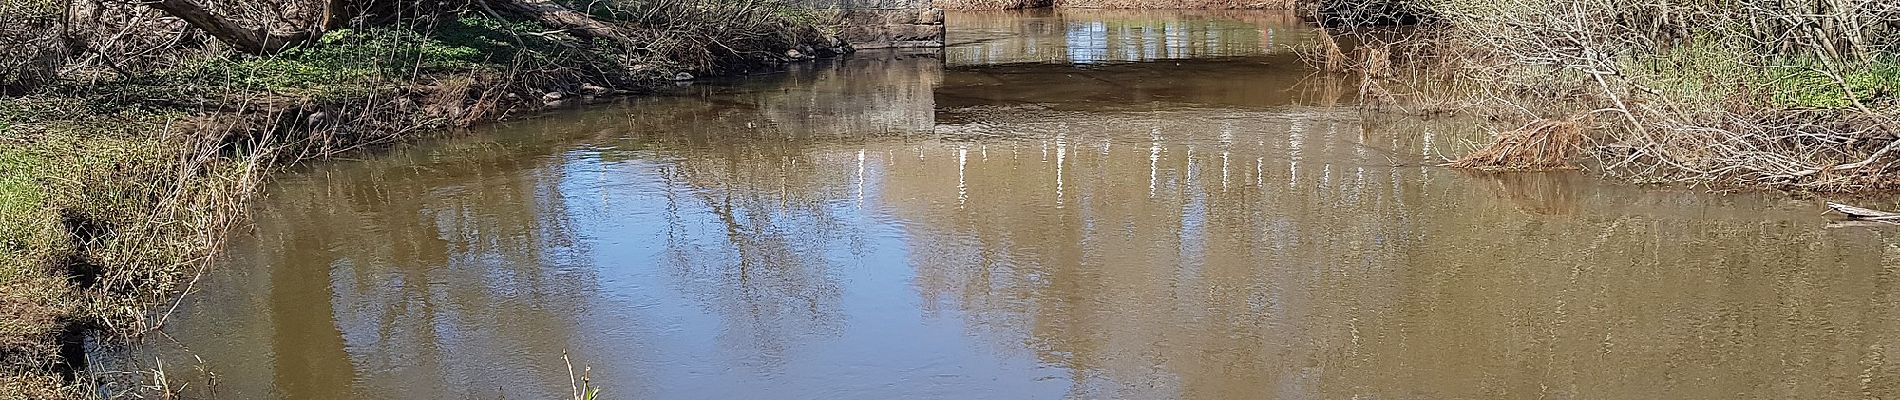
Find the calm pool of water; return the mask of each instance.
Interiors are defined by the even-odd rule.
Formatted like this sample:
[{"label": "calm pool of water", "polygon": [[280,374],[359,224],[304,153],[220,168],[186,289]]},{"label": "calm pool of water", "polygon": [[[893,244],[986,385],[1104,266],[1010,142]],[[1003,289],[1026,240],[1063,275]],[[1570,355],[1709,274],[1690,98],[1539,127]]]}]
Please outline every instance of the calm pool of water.
[{"label": "calm pool of water", "polygon": [[682,93],[502,125],[476,135],[405,148],[367,160],[327,163],[276,181],[246,229],[152,345],[194,397],[311,399],[552,399],[569,395],[570,378],[563,351],[614,399],[1495,398],[1855,398],[1900,396],[1900,366],[1885,355],[1900,343],[1900,242],[1891,230],[1828,226],[1815,203],[1768,195],[1718,195],[1611,184],[1573,173],[1478,175],[1434,166],[1486,139],[1483,128],[1451,121],[1364,120],[1351,106],[1351,80],[1314,74],[1289,50],[1314,34],[1280,13],[1075,12],[950,14],[951,47],[940,54],[870,53],[796,68],[787,74],[684,88]]}]

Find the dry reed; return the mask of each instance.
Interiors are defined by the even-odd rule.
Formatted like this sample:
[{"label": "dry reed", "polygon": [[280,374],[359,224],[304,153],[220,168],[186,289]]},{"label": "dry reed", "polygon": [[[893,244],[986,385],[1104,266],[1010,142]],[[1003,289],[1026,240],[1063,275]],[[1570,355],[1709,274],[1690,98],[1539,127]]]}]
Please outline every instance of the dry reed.
[{"label": "dry reed", "polygon": [[1450,163],[1451,167],[1496,171],[1503,170],[1530,171],[1575,169],[1574,161],[1581,153],[1585,138],[1582,125],[1576,120],[1555,120],[1541,119],[1514,130],[1498,134],[1495,142]]}]

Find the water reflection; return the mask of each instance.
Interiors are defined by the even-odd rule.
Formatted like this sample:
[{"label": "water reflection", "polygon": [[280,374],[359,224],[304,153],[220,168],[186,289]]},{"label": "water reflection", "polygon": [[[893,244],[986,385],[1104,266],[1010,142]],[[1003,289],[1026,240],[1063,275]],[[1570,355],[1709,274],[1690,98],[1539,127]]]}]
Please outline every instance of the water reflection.
[{"label": "water reflection", "polygon": [[[1284,145],[1232,146],[1190,135],[1154,150],[1111,141],[1069,154],[1066,162],[989,144],[989,161],[961,167],[973,186],[959,207],[927,202],[893,204],[907,219],[920,292],[932,310],[960,310],[967,329],[1067,368],[1074,398],[1341,398],[1357,396],[1447,398],[1507,397],[1642,398],[1664,393],[1677,398],[1816,397],[1890,389],[1840,379],[1893,372],[1879,358],[1900,327],[1878,315],[1894,310],[1885,282],[1900,253],[1881,232],[1831,230],[1786,204],[1599,186],[1569,173],[1505,180],[1351,162],[1296,162],[1316,175],[1264,167],[1264,160],[1288,158]],[[947,198],[950,184],[906,178],[888,183],[898,198]],[[1332,136],[1305,159],[1350,160]],[[953,167],[947,156],[935,164],[917,163],[895,176],[924,176]],[[1804,368],[1785,367],[1784,357],[1804,358]],[[1158,172],[1156,187],[1134,177]],[[1051,176],[1062,177],[1066,188],[1049,188]],[[1214,124],[1191,132],[1215,136]]]},{"label": "water reflection", "polygon": [[949,38],[950,47],[945,52],[945,63],[952,66],[1028,63],[1090,64],[1247,56],[1291,52],[1290,46],[1312,39],[1315,29],[1303,26],[1293,14],[1219,10],[1167,11],[1138,10],[1038,9],[1001,12],[950,12],[945,20],[957,33]]},{"label": "water reflection", "polygon": [[[1270,53],[1164,63],[953,65],[931,56],[879,54],[805,68],[780,77],[689,89],[686,94],[503,126],[494,133],[420,146],[371,160],[322,166],[279,182],[257,213],[258,229],[236,241],[225,264],[167,325],[180,344],[158,346],[172,358],[200,355],[219,377],[214,394],[239,398],[555,398],[569,389],[561,354],[569,350],[615,398],[1801,398],[1898,395],[1885,354],[1900,334],[1893,283],[1900,243],[1890,232],[1861,227],[1827,228],[1811,205],[1766,195],[1721,196],[1605,184],[1579,174],[1475,175],[1433,166],[1485,137],[1469,124],[1446,120],[1367,125],[1342,104],[1335,80],[1313,79]],[[1198,26],[1192,15],[1138,26]],[[1070,40],[1065,28],[1036,36],[1039,40]]]},{"label": "water reflection", "polygon": [[[173,333],[188,338],[207,330],[238,341],[194,344],[202,352],[236,358],[236,366],[268,361],[277,367],[219,369],[225,382],[275,385],[277,398],[332,398],[337,390],[353,384],[420,392],[469,395],[482,392],[467,386],[462,377],[491,367],[483,362],[520,353],[556,354],[576,344],[566,331],[546,331],[544,327],[573,325],[582,317],[568,312],[582,303],[570,293],[594,286],[594,272],[584,267],[588,244],[577,240],[558,186],[568,178],[560,160],[536,157],[532,147],[516,147],[528,153],[503,152],[479,140],[368,169],[316,171],[279,191],[257,217],[264,222],[229,255],[232,265],[257,265],[220,276],[222,287],[257,288],[256,299],[229,301],[210,294],[207,299],[225,304],[202,317],[216,322],[179,324]],[[566,381],[565,372],[546,367],[511,369],[507,374],[493,374],[496,383],[540,388]]]}]

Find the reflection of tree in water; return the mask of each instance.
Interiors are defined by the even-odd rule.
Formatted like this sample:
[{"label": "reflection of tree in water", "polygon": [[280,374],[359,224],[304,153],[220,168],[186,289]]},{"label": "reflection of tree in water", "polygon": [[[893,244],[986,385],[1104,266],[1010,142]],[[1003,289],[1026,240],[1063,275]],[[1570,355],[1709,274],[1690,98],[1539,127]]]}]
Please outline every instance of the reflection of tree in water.
[{"label": "reflection of tree in water", "polygon": [[1259,55],[1290,50],[1290,46],[1312,39],[1314,29],[1303,26],[1293,14],[1217,11],[1060,9],[1005,13],[983,12],[952,14],[949,48],[945,50],[946,63],[955,66],[1013,63],[1081,63],[1146,61]]},{"label": "reflection of tree in water", "polygon": [[[1885,343],[1900,337],[1900,322],[1880,317],[1900,309],[1887,293],[1900,252],[1892,236],[1825,230],[1799,210],[1763,215],[1762,206],[1690,193],[1649,191],[1557,179],[1480,180],[1420,165],[1425,144],[1395,138],[1415,132],[1366,132],[1322,120],[1255,120],[1227,114],[1220,119],[1180,115],[1147,124],[1093,114],[1094,120],[1029,120],[1023,129],[1067,134],[1021,141],[922,145],[924,158],[895,160],[881,196],[906,219],[925,304],[960,310],[970,329],[1000,336],[999,348],[1023,347],[1044,362],[1070,369],[1076,397],[1164,398],[1315,397],[1535,397],[1627,398],[1667,392],[1682,397],[1829,397],[1829,393],[1895,393],[1890,383],[1858,381],[1853,377],[1899,373],[1881,359]],[[1519,211],[1532,193],[1554,193],[1553,214]],[[1764,381],[1789,382],[1785,387],[1750,386]],[[1235,118],[1255,123],[1225,125],[1217,121]]]},{"label": "reflection of tree in water", "polygon": [[[275,266],[272,312],[297,318],[277,318],[279,378],[286,396],[325,396],[355,380],[372,387],[441,393],[494,388],[453,388],[466,381],[517,382],[507,392],[560,387],[567,372],[542,361],[576,347],[597,273],[562,192],[571,172],[634,160],[662,165],[673,225],[668,249],[683,288],[724,318],[730,348],[767,349],[757,356],[770,368],[796,336],[834,334],[841,326],[837,272],[824,252],[839,240],[860,240],[832,210],[838,200],[857,194],[845,182],[844,160],[828,158],[817,143],[911,133],[930,126],[929,87],[936,83],[934,59],[862,58],[841,67],[794,72],[790,84],[710,94],[703,98],[645,99],[631,104],[632,116],[594,113],[516,124],[505,138],[452,141],[439,148],[320,170],[275,193],[262,246]],[[712,232],[691,232],[681,219],[702,213],[720,228]],[[576,141],[596,144],[565,152]],[[878,73],[879,79],[846,79]]]},{"label": "reflection of tree in water", "polygon": [[[364,386],[456,394],[462,379],[478,375],[503,382],[516,380],[538,389],[565,380],[564,373],[541,361],[575,345],[570,336],[580,317],[582,296],[593,284],[592,271],[583,267],[586,250],[577,240],[557,186],[563,178],[559,159],[543,155],[551,150],[540,145],[506,146],[488,142],[458,142],[439,150],[374,162],[347,165],[306,175],[302,183],[283,186],[269,209],[261,246],[275,264],[273,307],[279,321],[308,321],[307,326],[279,326],[280,336],[297,337],[339,329],[355,370],[376,372],[356,377]],[[332,396],[347,380],[309,386],[307,394],[287,385],[288,396]],[[325,340],[277,342],[279,357],[296,354]],[[279,365],[280,373],[335,376],[334,365],[315,371],[291,372],[296,366]],[[506,373],[492,369],[496,364],[519,367]],[[324,357],[344,357],[342,351],[328,351]],[[308,380],[285,376],[283,382]]]},{"label": "reflection of tree in water", "polygon": [[[693,146],[683,141],[659,145],[667,156],[676,156],[665,174],[670,223],[666,246],[677,281],[694,287],[679,288],[686,294],[700,298],[713,311],[725,317],[727,339],[736,348],[761,349],[760,360],[772,369],[796,336],[835,333],[840,326],[838,275],[824,253],[832,241],[850,240],[828,203],[842,197],[841,189],[825,186],[801,155],[786,153],[803,150],[780,142],[731,138],[722,146]],[[718,237],[708,238],[706,232],[692,232],[683,220],[691,215],[683,209],[709,213],[715,221]]]},{"label": "reflection of tree in water", "polygon": [[857,194],[854,154],[838,147],[927,131],[931,125],[930,87],[937,81],[934,59],[864,57],[847,60],[832,68],[793,72],[793,76],[768,90],[742,91],[707,99],[659,99],[635,105],[645,111],[628,116],[612,141],[620,150],[601,154],[605,162],[658,162],[664,184],[668,224],[665,251],[682,292],[699,300],[724,319],[723,339],[730,348],[759,349],[762,353],[747,355],[767,370],[777,369],[789,345],[812,342],[799,336],[837,334],[842,328],[840,273],[834,261],[847,255],[827,253],[840,248],[863,249],[865,232],[857,221],[847,221],[841,211]]}]

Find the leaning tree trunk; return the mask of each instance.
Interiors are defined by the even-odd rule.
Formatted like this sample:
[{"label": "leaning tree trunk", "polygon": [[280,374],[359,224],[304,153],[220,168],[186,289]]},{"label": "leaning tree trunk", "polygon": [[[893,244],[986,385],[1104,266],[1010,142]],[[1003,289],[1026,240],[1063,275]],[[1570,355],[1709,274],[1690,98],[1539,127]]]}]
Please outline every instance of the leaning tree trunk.
[{"label": "leaning tree trunk", "polygon": [[[217,14],[195,0],[152,0],[146,5],[184,21],[195,28],[203,30],[237,50],[252,54],[271,54],[306,44],[319,38],[327,31],[339,28],[363,10],[373,8],[371,2],[402,0],[325,0],[321,15],[317,16],[311,25],[297,31],[275,31],[249,26],[242,21],[231,19]],[[568,30],[583,38],[631,44],[631,38],[617,27],[549,0],[482,0],[479,4],[505,17],[534,21],[553,28]]]},{"label": "leaning tree trunk", "polygon": [[214,37],[240,51],[253,54],[269,54],[278,52],[307,43],[321,36],[323,32],[320,27],[310,27],[302,31],[288,32],[271,31],[258,28],[247,28],[237,21],[215,14],[203,5],[191,0],[157,0],[146,4],[169,15],[182,19],[191,26],[205,31]]},{"label": "leaning tree trunk", "polygon": [[569,30],[584,38],[607,40],[631,45],[631,39],[618,28],[612,25],[548,0],[484,0],[483,4],[492,10],[505,16],[535,21],[552,28]]}]

